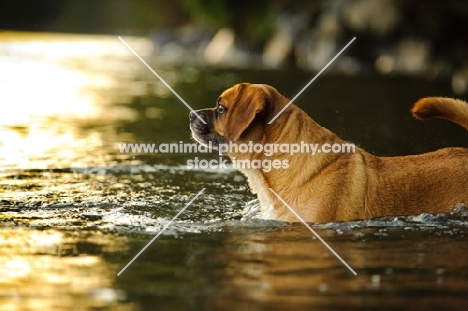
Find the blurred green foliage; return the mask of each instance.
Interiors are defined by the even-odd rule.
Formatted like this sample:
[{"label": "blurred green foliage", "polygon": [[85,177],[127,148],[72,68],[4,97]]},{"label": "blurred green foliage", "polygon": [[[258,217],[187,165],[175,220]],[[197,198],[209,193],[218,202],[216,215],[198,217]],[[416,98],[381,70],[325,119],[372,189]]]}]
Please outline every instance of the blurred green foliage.
[{"label": "blurred green foliage", "polygon": [[224,27],[232,28],[241,37],[249,43],[254,43],[264,40],[274,31],[276,17],[271,7],[271,1],[267,0],[252,1],[246,0],[144,0],[21,0],[4,2],[0,11],[0,29],[28,30],[88,33],[130,33],[143,35],[157,28],[169,28],[186,26],[190,24],[214,30]]},{"label": "blurred green foliage", "polygon": [[102,0],[98,1],[90,0],[66,0],[60,15],[50,25],[56,29],[62,29],[68,32],[90,32],[107,33],[124,32],[138,34],[145,34],[155,28],[165,28],[178,27],[185,24],[189,21],[189,13],[183,9],[179,1],[155,0]]},{"label": "blurred green foliage", "polygon": [[244,0],[182,0],[185,6],[188,10],[196,23],[204,26],[217,28],[226,27],[232,28],[239,35],[250,43],[256,43],[263,40],[271,35],[275,29],[275,24],[276,18],[274,12],[271,7],[269,0],[258,0],[258,1]]}]

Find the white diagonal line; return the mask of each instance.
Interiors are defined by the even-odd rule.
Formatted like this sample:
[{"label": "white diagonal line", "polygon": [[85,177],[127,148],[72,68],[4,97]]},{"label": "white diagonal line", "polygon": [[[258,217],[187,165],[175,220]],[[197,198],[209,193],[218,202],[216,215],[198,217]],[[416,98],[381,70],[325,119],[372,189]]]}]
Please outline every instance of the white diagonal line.
[{"label": "white diagonal line", "polygon": [[268,188],[288,209],[306,226],[326,247],[342,262],[354,275],[357,275],[357,273],[339,256],[322,238],[306,223],[304,219],[291,208],[272,188]]},{"label": "white diagonal line", "polygon": [[279,117],[296,98],[300,96],[305,89],[306,89],[324,72],[329,65],[335,61],[345,49],[347,49],[356,38],[355,36],[343,49],[338,52],[334,58],[330,60],[320,72],[316,74],[313,78],[304,88],[300,90],[298,94],[294,97],[289,102],[286,106],[282,108],[280,112],[267,123],[270,124]]},{"label": "white diagonal line", "polygon": [[206,188],[204,188],[199,192],[197,193],[187,205],[179,211],[175,217],[160,230],[152,240],[147,243],[145,247],[127,264],[117,275],[118,276],[124,272],[151,244],[180,216],[195,200],[196,198],[202,194]]},{"label": "white diagonal line", "polygon": [[127,43],[124,39],[119,36],[118,35],[119,40],[140,60],[163,84],[193,113],[205,124],[207,124],[198,114],[195,110],[192,109],[190,105],[185,102],[185,100],[176,93],[169,84],[167,84],[163,78],[156,72],[138,55]]}]

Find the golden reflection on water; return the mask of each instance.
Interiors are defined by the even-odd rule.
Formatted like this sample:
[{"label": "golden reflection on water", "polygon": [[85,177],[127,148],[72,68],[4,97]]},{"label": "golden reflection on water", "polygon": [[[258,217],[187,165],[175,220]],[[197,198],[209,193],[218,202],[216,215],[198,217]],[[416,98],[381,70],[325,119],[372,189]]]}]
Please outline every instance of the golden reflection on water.
[{"label": "golden reflection on water", "polygon": [[[213,309],[225,310],[238,309],[250,309],[252,305],[261,306],[261,310],[322,310],[401,309],[418,310],[421,302],[431,302],[431,306],[445,306],[430,309],[455,310],[462,305],[466,306],[466,276],[461,273],[450,275],[445,270],[454,270],[465,269],[465,240],[451,237],[430,237],[427,232],[414,230],[412,238],[407,230],[397,228],[385,239],[376,236],[372,237],[378,231],[355,228],[350,234],[362,237],[366,236],[365,243],[350,236],[341,236],[327,230],[318,230],[320,235],[357,271],[356,277],[332,255],[318,240],[313,238],[300,223],[285,230],[241,234],[233,235],[224,241],[222,250],[218,253],[224,262],[220,279],[226,291],[211,301]],[[450,296],[446,292],[456,289]],[[406,231],[406,236],[397,232]]]},{"label": "golden reflection on water", "polygon": [[[120,108],[109,111],[105,108],[117,100],[124,102],[129,98],[142,90],[142,84],[131,80],[141,67],[135,66],[134,58],[115,36],[4,32],[0,32],[0,103],[2,110],[0,114],[0,169],[41,169],[74,165],[83,165],[83,158],[90,154],[95,157],[103,143],[103,131],[89,130],[85,132],[79,128],[89,124],[100,124],[117,119],[131,119],[135,117],[131,109]],[[127,38],[128,42],[144,56],[152,51],[152,45],[149,40],[142,38]]]},{"label": "golden reflection on water", "polygon": [[0,267],[2,267],[0,277],[0,310],[61,310],[65,309],[82,310],[101,307],[110,307],[114,310],[134,310],[134,304],[124,303],[127,298],[124,292],[114,288],[115,278],[114,267],[105,260],[103,254],[115,253],[125,251],[127,247],[123,238],[116,239],[111,235],[95,235],[86,238],[75,236],[71,233],[64,233],[53,230],[40,231],[14,228],[10,229],[3,228],[0,232]]}]

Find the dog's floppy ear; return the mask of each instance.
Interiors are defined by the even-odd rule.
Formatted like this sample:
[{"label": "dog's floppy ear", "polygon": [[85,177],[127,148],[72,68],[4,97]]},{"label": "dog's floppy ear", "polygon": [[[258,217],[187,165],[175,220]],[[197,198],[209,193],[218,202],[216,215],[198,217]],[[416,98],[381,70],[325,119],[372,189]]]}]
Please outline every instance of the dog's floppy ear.
[{"label": "dog's floppy ear", "polygon": [[266,94],[263,88],[248,84],[238,84],[238,93],[234,103],[227,112],[224,136],[231,141],[237,141],[243,132],[245,131],[255,118],[257,114],[263,111],[266,106]]}]

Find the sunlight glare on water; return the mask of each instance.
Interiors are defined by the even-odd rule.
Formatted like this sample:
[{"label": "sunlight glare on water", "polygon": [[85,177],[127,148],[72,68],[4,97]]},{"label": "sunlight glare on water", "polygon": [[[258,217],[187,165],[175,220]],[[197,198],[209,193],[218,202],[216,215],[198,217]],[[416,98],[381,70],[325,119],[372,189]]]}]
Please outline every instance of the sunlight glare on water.
[{"label": "sunlight glare on water", "polygon": [[[0,32],[0,82],[2,89],[0,100],[3,108],[0,117],[0,168],[47,168],[65,160],[64,165],[71,165],[70,159],[77,160],[93,147],[98,148],[102,143],[102,138],[99,132],[92,132],[83,137],[77,129],[77,125],[112,119],[112,115],[105,114],[104,110],[116,97],[124,95],[118,86],[130,78],[133,71],[133,63],[128,61],[132,56],[115,36],[85,36],[75,35],[16,33]],[[128,38],[143,56],[152,51],[152,43],[142,38]],[[132,112],[126,109],[126,113],[120,113],[117,117],[132,118]],[[109,68],[113,68],[114,74],[109,74]],[[125,94],[128,99],[133,94]]]}]

